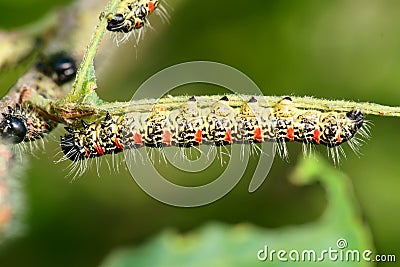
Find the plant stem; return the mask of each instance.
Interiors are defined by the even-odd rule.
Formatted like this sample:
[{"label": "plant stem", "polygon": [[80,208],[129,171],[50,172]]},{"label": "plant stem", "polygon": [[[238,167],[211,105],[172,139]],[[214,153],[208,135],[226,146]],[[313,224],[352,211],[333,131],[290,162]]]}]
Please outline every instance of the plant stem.
[{"label": "plant stem", "polygon": [[86,51],[80,67],[77,74],[75,81],[71,90],[66,96],[58,101],[57,104],[73,103],[92,102],[96,103],[97,102],[101,103],[96,94],[95,89],[97,88],[96,81],[94,66],[94,59],[98,48],[104,34],[106,28],[107,22],[106,14],[115,10],[118,4],[119,0],[111,0],[105,12],[100,17],[100,21],[95,30]]},{"label": "plant stem", "polygon": [[[314,109],[324,111],[336,111],[338,112],[349,111],[359,107],[364,115],[373,115],[391,117],[400,117],[400,107],[394,107],[364,102],[359,103],[354,101],[334,100],[320,99],[312,97],[291,97],[296,108],[303,109]],[[98,108],[117,114],[133,112],[151,112],[153,105],[163,105],[170,109],[178,108],[184,103],[188,101],[189,96],[172,96],[164,98],[156,99],[149,99],[137,100],[129,102],[124,102],[106,103]],[[255,96],[259,103],[260,107],[273,107],[284,97],[280,96]],[[243,102],[247,101],[253,96],[247,95],[228,95],[229,103],[230,106],[239,106],[243,104]],[[220,95],[212,95],[208,96],[200,96],[196,97],[200,107],[203,105],[211,106],[211,104],[219,100],[222,96]]]}]

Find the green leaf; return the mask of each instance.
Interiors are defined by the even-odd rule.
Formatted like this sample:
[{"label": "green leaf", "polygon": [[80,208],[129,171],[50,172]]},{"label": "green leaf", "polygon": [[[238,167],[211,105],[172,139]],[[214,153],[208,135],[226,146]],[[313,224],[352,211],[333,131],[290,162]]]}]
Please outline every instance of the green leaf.
[{"label": "green leaf", "polygon": [[[268,251],[275,250],[284,250],[288,253],[293,250],[299,251],[300,259],[304,250],[315,250],[317,260],[320,256],[322,251],[331,248],[343,252],[344,257],[349,250],[358,250],[361,258],[364,250],[373,250],[372,238],[368,227],[363,224],[359,209],[354,198],[349,178],[338,170],[326,163],[321,159],[302,159],[291,177],[294,183],[301,185],[318,182],[325,188],[328,201],[328,205],[322,216],[313,222],[302,225],[292,226],[275,229],[265,229],[250,225],[229,226],[215,223],[209,224],[194,232],[182,235],[171,230],[166,230],[147,243],[139,247],[121,249],[114,252],[107,258],[101,266],[106,267],[151,266],[170,267],[182,266],[188,267],[213,266],[223,267],[246,266],[286,266],[290,265],[301,266],[373,266],[373,262],[359,261],[352,261],[330,260],[326,254],[324,261],[316,262],[303,261],[297,262],[283,262],[278,260],[275,253],[273,262],[269,258],[263,263],[257,257],[258,252],[268,246]],[[346,240],[348,246],[342,249],[338,249],[337,242],[341,238]],[[261,256],[266,256],[262,251]]]}]

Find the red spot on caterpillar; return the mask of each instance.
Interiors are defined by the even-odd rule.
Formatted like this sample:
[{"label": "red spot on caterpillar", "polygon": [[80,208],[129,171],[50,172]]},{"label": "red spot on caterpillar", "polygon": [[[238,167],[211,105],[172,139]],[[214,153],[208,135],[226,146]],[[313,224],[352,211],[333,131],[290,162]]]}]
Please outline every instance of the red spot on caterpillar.
[{"label": "red spot on caterpillar", "polygon": [[138,29],[142,27],[142,25],[140,21],[137,21],[135,25],[135,28]]},{"label": "red spot on caterpillar", "polygon": [[142,137],[140,134],[136,133],[135,132],[134,139],[134,144],[138,144],[142,146],[143,146],[143,142]]},{"label": "red spot on caterpillar", "polygon": [[166,106],[155,106],[157,107],[153,107],[152,110],[152,111],[157,113],[162,112],[164,112],[168,110]]},{"label": "red spot on caterpillar", "polygon": [[118,138],[115,137],[113,140],[114,143],[116,147],[122,150],[123,150],[123,145],[119,142]]},{"label": "red spot on caterpillar", "polygon": [[155,7],[154,3],[152,3],[151,1],[148,3],[149,13],[152,13],[154,11]]},{"label": "red spot on caterpillar", "polygon": [[339,134],[337,137],[337,139],[338,143],[342,143],[343,140],[342,139]]},{"label": "red spot on caterpillar", "polygon": [[93,145],[93,146],[96,150],[99,155],[103,155],[104,153],[104,152],[101,146],[96,143],[96,144]]},{"label": "red spot on caterpillar", "polygon": [[317,143],[315,144],[320,144],[320,138],[321,132],[317,129],[315,129],[313,135],[313,140]]},{"label": "red spot on caterpillar", "polygon": [[224,141],[226,141],[230,143],[231,145],[232,143],[232,131],[233,130],[229,129],[225,132],[225,136]]},{"label": "red spot on caterpillar", "polygon": [[202,132],[201,130],[197,130],[196,134],[195,135],[195,141],[199,143],[202,143]]},{"label": "red spot on caterpillar", "polygon": [[294,141],[294,129],[291,127],[287,129],[287,137],[291,140],[289,141]]},{"label": "red spot on caterpillar", "polygon": [[162,142],[168,145],[169,146],[171,146],[171,137],[172,135],[170,131],[165,131],[163,135],[163,137]]},{"label": "red spot on caterpillar", "polygon": [[254,140],[259,141],[257,142],[261,142],[263,141],[262,137],[261,130],[260,128],[256,128],[254,131]]}]

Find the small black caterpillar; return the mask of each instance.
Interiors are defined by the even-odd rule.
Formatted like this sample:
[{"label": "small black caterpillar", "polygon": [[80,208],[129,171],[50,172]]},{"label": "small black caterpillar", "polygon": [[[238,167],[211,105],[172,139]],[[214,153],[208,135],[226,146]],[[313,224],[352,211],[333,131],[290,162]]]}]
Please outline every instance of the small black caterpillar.
[{"label": "small black caterpillar", "polygon": [[[359,143],[353,136],[359,131],[363,137],[367,135],[361,126],[365,125],[363,115],[360,109],[356,108],[347,112],[324,112],[316,110],[302,109],[294,107],[291,97],[284,97],[279,103],[269,108],[259,105],[259,101],[254,97],[249,97],[248,102],[243,102],[240,106],[230,104],[228,96],[224,96],[210,106],[192,97],[178,108],[169,110],[166,106],[155,106],[150,115],[141,112],[116,116],[107,115],[104,120],[90,124],[83,122],[83,127],[79,129],[66,128],[69,133],[61,138],[61,147],[66,158],[75,161],[99,157],[106,154],[114,154],[125,150],[144,146],[155,147],[171,146],[188,147],[204,144],[219,146],[242,143],[278,142],[281,156],[287,157],[286,142],[298,141],[305,145],[322,144],[330,148],[335,148],[348,141],[353,150],[357,150]],[[335,149],[332,153],[340,153]]]}]

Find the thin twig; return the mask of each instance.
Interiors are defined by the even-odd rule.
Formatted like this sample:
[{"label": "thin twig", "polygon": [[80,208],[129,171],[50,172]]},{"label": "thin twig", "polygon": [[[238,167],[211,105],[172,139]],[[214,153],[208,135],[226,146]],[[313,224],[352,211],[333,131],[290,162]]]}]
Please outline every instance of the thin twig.
[{"label": "thin twig", "polygon": [[[95,75],[94,64],[94,60],[97,50],[105,32],[107,21],[106,16],[101,16],[99,24],[97,25],[94,33],[93,34],[80,67],[77,74],[74,84],[70,93],[63,98],[58,101],[58,104],[70,103],[95,102],[101,102],[95,92],[96,87],[97,88]],[[104,14],[106,14],[115,10],[118,4],[119,0],[111,0]]]},{"label": "thin twig", "polygon": [[[392,107],[373,103],[338,100],[333,100],[321,99],[305,96],[307,97],[291,97],[296,108],[303,109],[314,109],[324,111],[349,111],[355,108],[360,108],[364,115],[372,115],[392,117],[400,117],[400,107]],[[163,105],[170,109],[178,108],[184,103],[188,101],[189,96],[172,96],[158,99],[145,99],[136,101],[108,103],[99,107],[99,109],[103,109],[111,113],[115,113],[117,114],[129,112],[147,112],[151,111],[154,105]],[[260,107],[274,107],[284,96],[253,96],[258,100]],[[252,95],[228,95],[229,103],[230,106],[239,106],[250,99]],[[211,95],[209,96],[200,96],[196,97],[200,105],[208,105],[208,106],[217,101],[223,96],[219,95]]]}]

